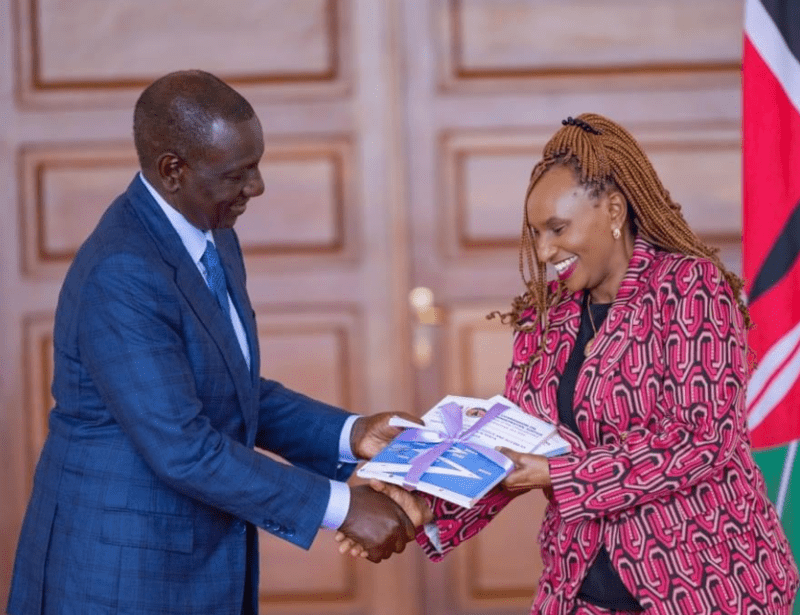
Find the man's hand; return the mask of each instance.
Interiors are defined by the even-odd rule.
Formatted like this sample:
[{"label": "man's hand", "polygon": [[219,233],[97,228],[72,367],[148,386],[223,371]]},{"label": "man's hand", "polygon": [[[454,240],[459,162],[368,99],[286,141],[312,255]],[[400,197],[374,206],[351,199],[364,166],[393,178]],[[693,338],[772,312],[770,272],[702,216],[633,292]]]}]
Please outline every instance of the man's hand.
[{"label": "man's hand", "polygon": [[[433,512],[425,499],[398,486],[372,479],[369,486],[376,491],[389,496],[396,504],[402,508],[414,526],[418,527],[427,523],[433,519]],[[368,557],[367,550],[340,531],[335,535],[335,540],[340,543],[339,552],[343,554],[348,552],[353,556]]]},{"label": "man's hand", "polygon": [[544,456],[540,455],[516,452],[510,449],[501,447],[497,449],[515,463],[515,469],[504,478],[503,485],[508,489],[513,490],[546,489],[552,487],[548,459]]},{"label": "man's hand", "polygon": [[374,479],[371,479],[369,484],[371,488],[390,497],[396,504],[402,508],[411,521],[415,528],[428,523],[433,520],[433,513],[427,501],[417,493],[411,492],[399,486]]},{"label": "man's hand", "polygon": [[373,562],[378,562],[404,550],[406,543],[414,539],[415,533],[414,526],[402,509],[389,497],[372,489],[366,485],[351,487],[350,507],[344,522],[339,529],[339,534],[350,541],[348,545],[356,545],[360,548],[356,554],[366,557]]},{"label": "man's hand", "polygon": [[356,420],[351,431],[350,441],[352,453],[359,459],[370,459],[383,449],[389,442],[402,432],[403,428],[389,426],[389,421],[394,415],[418,424],[425,425],[420,419],[408,413],[393,413],[385,412],[367,416],[363,416]]}]

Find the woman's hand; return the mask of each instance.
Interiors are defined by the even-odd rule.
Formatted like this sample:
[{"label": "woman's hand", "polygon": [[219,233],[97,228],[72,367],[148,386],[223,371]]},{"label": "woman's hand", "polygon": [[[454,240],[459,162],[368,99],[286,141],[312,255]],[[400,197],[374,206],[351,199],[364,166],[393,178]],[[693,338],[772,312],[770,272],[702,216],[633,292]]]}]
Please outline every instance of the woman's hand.
[{"label": "woman's hand", "polygon": [[507,489],[516,490],[543,489],[552,493],[548,460],[545,456],[533,454],[521,453],[500,446],[497,450],[513,461],[516,468],[503,480],[503,484]]},{"label": "woman's hand", "polygon": [[[372,489],[388,496],[399,506],[400,506],[411,521],[415,528],[433,520],[433,513],[425,499],[398,486],[372,479],[369,484]],[[346,536],[341,532],[337,532],[335,539],[339,543],[339,552],[343,554],[348,552],[353,556],[367,557],[367,551],[359,544]]]}]

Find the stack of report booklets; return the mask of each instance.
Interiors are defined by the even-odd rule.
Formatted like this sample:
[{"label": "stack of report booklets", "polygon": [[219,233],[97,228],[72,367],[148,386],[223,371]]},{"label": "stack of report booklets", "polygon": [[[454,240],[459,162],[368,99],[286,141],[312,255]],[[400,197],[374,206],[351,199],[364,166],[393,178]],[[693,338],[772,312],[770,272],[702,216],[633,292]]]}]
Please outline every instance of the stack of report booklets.
[{"label": "stack of report booklets", "polygon": [[[461,413],[462,433],[481,419],[485,413],[499,402],[508,408],[481,427],[468,440],[454,442],[436,458],[421,476],[414,488],[467,508],[471,507],[513,470],[514,464],[507,457],[496,455],[488,456],[480,451],[481,447],[492,449],[501,446],[520,452],[540,454],[549,457],[564,454],[571,450],[569,443],[559,436],[554,425],[525,413],[517,406],[499,394],[489,399],[447,396],[421,417],[426,428],[401,434],[377,455],[358,470],[357,475],[362,478],[371,478],[403,486],[413,461],[441,443],[447,431],[442,409],[446,407],[452,412],[456,406]],[[392,424],[413,429],[421,426],[395,417]]]}]

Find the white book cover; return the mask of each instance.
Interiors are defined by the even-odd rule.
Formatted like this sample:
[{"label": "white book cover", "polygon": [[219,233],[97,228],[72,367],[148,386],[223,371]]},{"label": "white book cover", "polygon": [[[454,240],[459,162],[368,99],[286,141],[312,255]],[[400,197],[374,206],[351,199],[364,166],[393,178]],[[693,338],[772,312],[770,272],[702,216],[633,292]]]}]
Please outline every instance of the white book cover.
[{"label": "white book cover", "polygon": [[[500,445],[519,452],[542,454],[549,457],[570,452],[570,445],[558,435],[554,425],[525,413],[518,407],[502,396],[498,395],[488,399],[453,396],[446,396],[422,417],[426,428],[400,419],[392,419],[399,426],[409,427],[371,460],[362,466],[357,473],[361,478],[375,478],[386,482],[417,489],[468,508],[481,498],[513,469],[513,463],[494,449]],[[434,459],[414,481],[413,464],[426,455]],[[453,436],[458,432],[463,436],[442,446],[448,435]],[[483,421],[473,433],[466,433],[479,421]],[[489,421],[483,418],[490,412],[497,415]],[[441,448],[438,455],[432,450],[437,447]]]}]

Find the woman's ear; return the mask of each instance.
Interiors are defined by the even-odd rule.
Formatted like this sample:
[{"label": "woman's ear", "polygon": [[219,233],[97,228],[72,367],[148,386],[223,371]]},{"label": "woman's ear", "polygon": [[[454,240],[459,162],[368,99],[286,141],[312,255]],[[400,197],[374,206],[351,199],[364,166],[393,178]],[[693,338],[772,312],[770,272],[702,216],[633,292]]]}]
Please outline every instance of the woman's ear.
[{"label": "woman's ear", "polygon": [[607,209],[610,223],[612,228],[624,229],[628,220],[628,205],[625,197],[618,189],[612,189],[606,194],[607,204]]}]

